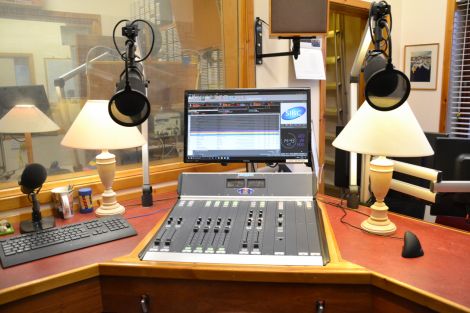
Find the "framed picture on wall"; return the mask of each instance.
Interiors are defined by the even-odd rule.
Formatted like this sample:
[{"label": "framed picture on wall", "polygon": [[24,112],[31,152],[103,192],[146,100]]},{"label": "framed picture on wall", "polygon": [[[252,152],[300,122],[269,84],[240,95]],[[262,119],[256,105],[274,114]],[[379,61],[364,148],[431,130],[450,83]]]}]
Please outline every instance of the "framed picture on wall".
[{"label": "framed picture on wall", "polygon": [[404,72],[410,80],[411,85],[411,89],[420,90],[436,90],[437,86],[438,60],[439,46],[438,42],[432,44],[406,45],[404,51],[405,61],[404,68]]}]

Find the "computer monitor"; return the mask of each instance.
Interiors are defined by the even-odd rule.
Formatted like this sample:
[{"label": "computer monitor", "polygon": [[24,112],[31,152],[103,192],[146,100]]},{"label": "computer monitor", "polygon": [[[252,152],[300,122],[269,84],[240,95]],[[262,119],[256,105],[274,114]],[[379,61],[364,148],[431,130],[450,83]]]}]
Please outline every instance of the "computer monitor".
[{"label": "computer monitor", "polygon": [[27,86],[12,86],[0,87],[0,118],[4,116],[8,111],[18,104],[33,104],[43,112],[47,115],[49,114],[49,102],[43,85],[29,85]]},{"label": "computer monitor", "polygon": [[185,125],[184,138],[185,142],[184,161],[205,163],[214,162],[220,163],[239,162],[264,162],[268,163],[291,162],[304,163],[311,167],[310,157],[311,153],[310,130],[311,120],[310,113],[310,89],[238,89],[216,90],[190,90],[185,92],[185,108],[184,119]]},{"label": "computer monitor", "polygon": [[[470,138],[460,138],[450,137],[448,138],[436,138],[435,157],[434,168],[438,170],[442,171],[442,181],[470,181]],[[438,193],[435,204],[431,206],[431,215],[443,215],[464,217],[469,213],[470,207],[470,193],[457,193],[448,192],[444,193]]]},{"label": "computer monitor", "polygon": [[[425,206],[431,204],[431,203],[407,194],[392,190],[390,190],[386,198],[386,202],[390,210],[390,211],[410,216],[421,219],[423,219],[425,215]],[[394,158],[392,159],[414,165],[430,168],[434,168],[435,159],[435,155],[429,155],[431,156],[417,157],[411,157]],[[397,172],[393,172],[393,178],[401,181],[425,188],[429,188],[429,181],[420,178]],[[436,150],[436,144],[437,138],[448,137],[447,133],[424,132],[426,137],[433,150]]]}]

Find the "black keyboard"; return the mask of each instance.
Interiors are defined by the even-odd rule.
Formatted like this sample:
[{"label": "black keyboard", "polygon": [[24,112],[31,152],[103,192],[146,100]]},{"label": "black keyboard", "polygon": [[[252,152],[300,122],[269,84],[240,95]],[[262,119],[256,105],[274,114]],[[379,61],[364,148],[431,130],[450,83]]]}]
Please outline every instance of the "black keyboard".
[{"label": "black keyboard", "polygon": [[0,239],[0,257],[3,268],[5,268],[43,258],[111,241],[127,237],[133,236],[137,234],[133,227],[122,216],[111,216],[68,225],[58,228],[53,228],[30,233],[23,234],[5,239]]}]

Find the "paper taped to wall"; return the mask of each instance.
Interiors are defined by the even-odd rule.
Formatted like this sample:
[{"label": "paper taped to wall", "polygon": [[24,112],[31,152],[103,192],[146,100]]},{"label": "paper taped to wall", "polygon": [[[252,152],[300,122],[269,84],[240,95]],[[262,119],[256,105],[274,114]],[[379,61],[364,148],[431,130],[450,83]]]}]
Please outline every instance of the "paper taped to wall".
[{"label": "paper taped to wall", "polygon": [[323,56],[321,48],[320,41],[315,38],[314,40],[300,43],[300,53],[297,60],[293,59],[296,77],[298,79],[321,80],[325,80],[325,68]]}]

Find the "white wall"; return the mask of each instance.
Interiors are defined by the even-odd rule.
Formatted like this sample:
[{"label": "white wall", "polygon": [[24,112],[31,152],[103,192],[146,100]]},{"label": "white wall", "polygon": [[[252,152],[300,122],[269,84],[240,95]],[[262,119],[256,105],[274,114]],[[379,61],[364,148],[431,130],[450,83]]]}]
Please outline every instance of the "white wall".
[{"label": "white wall", "polygon": [[393,54],[394,64],[399,70],[404,70],[404,49],[405,45],[409,45],[439,43],[439,49],[437,85],[437,90],[412,90],[408,99],[410,105],[424,131],[438,132],[439,128],[440,107],[442,83],[443,52],[445,33],[447,1],[443,0],[407,0],[388,0],[392,7],[393,25],[392,37],[393,41]]},{"label": "white wall", "polygon": [[[430,131],[437,132],[439,128],[440,107],[442,83],[443,51],[445,36],[445,24],[447,4],[447,0],[386,0],[392,7],[393,26],[392,35],[393,42],[392,49],[393,63],[398,70],[404,70],[404,45],[439,43],[438,78],[436,90],[412,90],[408,101],[424,131]],[[312,81],[295,80],[293,72],[293,64],[289,57],[265,58],[262,65],[256,65],[256,82],[258,87],[308,86],[312,88],[312,105],[315,116],[313,120],[318,121],[318,105],[319,93],[318,82]],[[289,48],[287,40],[268,39],[268,28],[264,25],[263,53],[287,51]],[[269,23],[269,0],[256,0],[254,9],[255,15],[260,17]],[[316,134],[318,134],[318,123],[316,123]]]},{"label": "white wall", "polygon": [[[319,82],[311,80],[296,80],[292,57],[283,56],[279,57],[263,58],[263,65],[256,65],[256,88],[309,87],[311,88],[312,116],[314,123],[314,129],[317,141],[318,148],[319,120],[319,110],[320,104]],[[269,26],[263,23],[263,53],[268,53],[285,52],[290,50],[290,42],[287,40],[269,39]],[[254,16],[259,17],[269,24],[269,0],[256,0],[254,3]]]},{"label": "white wall", "polygon": [[70,58],[70,48],[67,46],[62,46],[60,42],[60,29],[61,23],[55,23],[7,19],[0,19],[0,38],[2,38],[2,45],[0,48],[0,53],[31,53],[33,56],[34,69],[33,69],[35,84],[47,86],[46,72],[44,58]]}]

